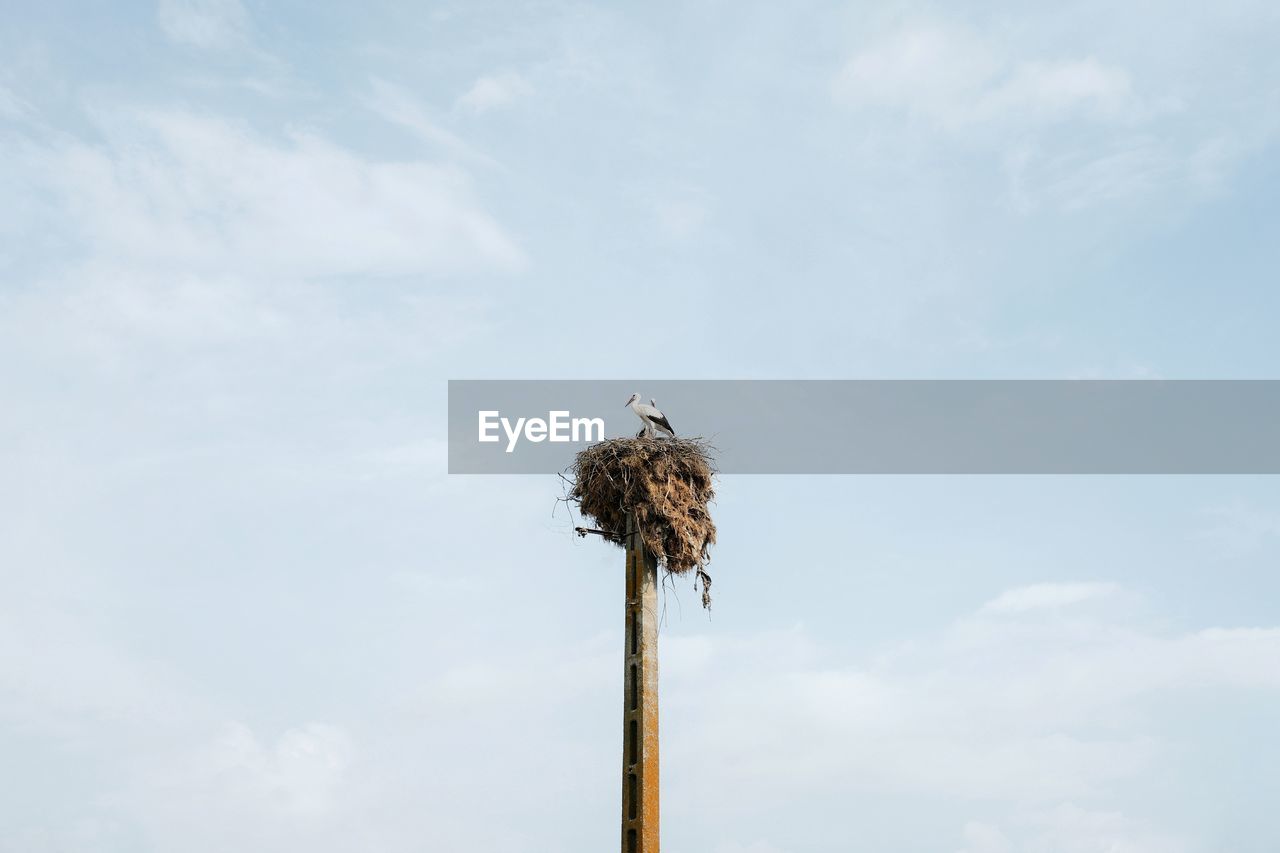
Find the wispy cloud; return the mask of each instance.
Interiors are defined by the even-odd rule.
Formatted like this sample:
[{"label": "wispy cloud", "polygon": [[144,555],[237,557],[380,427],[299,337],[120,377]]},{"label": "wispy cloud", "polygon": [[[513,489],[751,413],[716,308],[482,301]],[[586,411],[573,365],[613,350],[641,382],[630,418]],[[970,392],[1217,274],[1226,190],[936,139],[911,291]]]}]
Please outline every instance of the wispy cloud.
[{"label": "wispy cloud", "polygon": [[1146,197],[1172,185],[1201,191],[1222,168],[1222,157],[1207,159],[1206,146],[1223,151],[1219,128],[1190,129],[1182,126],[1172,135],[1168,125],[1188,109],[1183,97],[1142,87],[1142,79],[1123,62],[1090,52],[1054,52],[1029,48],[1015,39],[942,19],[923,19],[883,31],[853,52],[831,81],[834,102],[875,122],[882,132],[894,127],[905,138],[927,145],[930,137],[941,134],[936,146],[960,145],[993,155],[1006,171],[1009,205],[1024,215],[1044,206],[1068,210],[1081,210]]},{"label": "wispy cloud", "polygon": [[1128,71],[1091,56],[1056,60],[1016,60],[971,30],[933,23],[908,27],[857,53],[838,74],[832,87],[838,100],[849,105],[876,105],[901,110],[952,129],[1013,119],[1021,123],[1053,122],[1073,118],[1124,120],[1139,108]]},{"label": "wispy cloud", "polygon": [[206,49],[227,48],[247,42],[249,30],[249,16],[239,0],[160,0],[157,12],[157,20],[164,34],[171,40],[180,44]]},{"label": "wispy cloud", "polygon": [[72,222],[97,258],[172,270],[303,276],[374,275],[521,269],[525,255],[509,234],[479,205],[463,170],[430,162],[378,162],[334,144],[315,132],[299,131],[271,140],[237,123],[191,112],[139,112],[116,116],[105,128],[108,141],[98,144],[65,139],[51,145],[27,145],[28,183],[63,198]]},{"label": "wispy cloud", "polygon": [[1280,512],[1269,507],[1253,505],[1238,501],[1233,503],[1209,508],[1202,512],[1203,522],[1197,533],[1200,538],[1214,546],[1221,555],[1237,557],[1257,552],[1268,543],[1280,540]]},{"label": "wispy cloud", "polygon": [[1120,587],[1112,583],[1042,583],[1005,591],[982,606],[981,613],[1022,613],[1033,610],[1060,608],[1115,595],[1120,591]]},{"label": "wispy cloud", "polygon": [[422,103],[404,88],[374,77],[371,81],[371,93],[367,101],[369,109],[391,123],[405,127],[420,139],[430,144],[450,156],[468,164],[491,167],[498,165],[493,159],[475,149],[458,136],[442,127],[430,115]]},{"label": "wispy cloud", "polygon": [[517,101],[531,96],[534,92],[534,86],[523,76],[514,72],[502,72],[479,77],[457,100],[457,106],[474,114],[480,114],[508,106]]},{"label": "wispy cloud", "polygon": [[[1169,760],[1171,745],[1149,735],[1148,721],[1170,707],[1170,694],[1206,691],[1218,698],[1228,689],[1280,691],[1280,628],[1215,628],[1174,635],[1147,628],[1121,613],[1057,620],[1047,609],[1116,594],[1116,584],[1099,584],[1029,586],[992,599],[1018,619],[989,619],[986,607],[926,640],[916,640],[857,664],[837,658],[801,631],[794,635],[716,636],[667,643],[664,653],[672,668],[667,713],[681,716],[680,734],[671,747],[679,756],[698,756],[698,766],[677,783],[676,796],[696,796],[710,812],[720,806],[713,792],[725,784],[715,767],[733,767],[736,798],[749,789],[758,800],[738,806],[794,815],[804,798],[839,790],[1000,803],[1007,820],[970,823],[964,834],[968,853],[1104,849],[1087,845],[1133,843],[1132,850],[1183,850],[1165,829],[1122,816],[1125,791]],[[1085,798],[1093,805],[1086,811],[1070,804]]]},{"label": "wispy cloud", "polygon": [[978,821],[969,822],[963,829],[964,846],[958,853],[1017,853],[1021,851],[1035,851],[1039,853],[1093,853],[1097,851],[1113,851],[1125,853],[1187,853],[1201,848],[1192,841],[1154,827],[1147,821],[1130,817],[1121,812],[1083,808],[1073,803],[1064,803],[1052,809],[1035,811],[1018,819],[1015,825],[995,825]]},{"label": "wispy cloud", "polygon": [[30,116],[32,109],[31,105],[21,98],[9,88],[0,83],[0,119],[15,121],[23,120]]},{"label": "wispy cloud", "polygon": [[239,788],[239,793],[288,813],[304,815],[327,811],[356,750],[349,735],[339,727],[321,723],[311,723],[285,730],[273,743],[264,744],[250,728],[239,721],[228,725],[222,734],[194,754],[186,767],[197,775],[207,773],[208,779],[191,781],[220,781]]}]

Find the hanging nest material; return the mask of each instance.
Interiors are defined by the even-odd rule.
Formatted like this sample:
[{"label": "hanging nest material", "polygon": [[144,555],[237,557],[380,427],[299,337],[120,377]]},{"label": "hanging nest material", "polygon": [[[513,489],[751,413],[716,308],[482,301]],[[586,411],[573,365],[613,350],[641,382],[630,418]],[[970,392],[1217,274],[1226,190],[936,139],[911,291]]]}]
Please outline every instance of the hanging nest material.
[{"label": "hanging nest material", "polygon": [[711,446],[700,438],[611,438],[579,452],[570,470],[571,482],[568,499],[578,504],[581,512],[595,522],[606,539],[625,546],[627,512],[633,513],[646,549],[668,572],[679,575],[695,572],[695,590],[701,583],[703,606],[709,608],[711,579],[704,568],[709,560],[708,547],[715,543],[716,529],[707,509],[714,497]]}]

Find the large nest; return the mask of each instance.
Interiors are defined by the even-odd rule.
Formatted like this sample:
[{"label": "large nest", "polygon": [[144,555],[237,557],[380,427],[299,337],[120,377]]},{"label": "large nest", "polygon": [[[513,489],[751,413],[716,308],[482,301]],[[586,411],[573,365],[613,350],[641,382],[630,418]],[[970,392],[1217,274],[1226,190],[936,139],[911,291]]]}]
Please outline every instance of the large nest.
[{"label": "large nest", "polygon": [[708,511],[708,503],[714,499],[711,446],[701,439],[653,438],[611,438],[579,452],[570,470],[572,484],[567,498],[578,504],[580,511],[596,523],[605,537],[616,543],[625,544],[628,512],[634,515],[646,550],[669,572],[679,575],[695,572],[695,590],[701,582],[703,605],[709,608],[711,577],[705,572],[710,546],[716,541],[716,529]]}]

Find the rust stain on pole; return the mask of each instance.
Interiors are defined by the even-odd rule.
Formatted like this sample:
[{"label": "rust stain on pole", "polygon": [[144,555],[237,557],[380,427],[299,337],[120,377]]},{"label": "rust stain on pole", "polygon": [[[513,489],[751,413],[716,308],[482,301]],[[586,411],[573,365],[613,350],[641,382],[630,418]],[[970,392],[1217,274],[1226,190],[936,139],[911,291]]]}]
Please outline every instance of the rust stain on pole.
[{"label": "rust stain on pole", "polygon": [[622,853],[659,853],[659,781],[657,564],[645,550],[632,516],[628,514],[627,523],[624,683],[622,817]]}]

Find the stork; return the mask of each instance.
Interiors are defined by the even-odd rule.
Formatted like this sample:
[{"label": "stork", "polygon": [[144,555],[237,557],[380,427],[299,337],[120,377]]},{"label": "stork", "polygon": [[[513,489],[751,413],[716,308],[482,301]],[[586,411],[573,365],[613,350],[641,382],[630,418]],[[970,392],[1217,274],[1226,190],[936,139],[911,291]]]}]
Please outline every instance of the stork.
[{"label": "stork", "polygon": [[643,433],[654,438],[655,429],[665,432],[669,437],[675,437],[674,431],[664,414],[653,405],[647,405],[641,402],[639,393],[632,395],[626,404],[641,420],[644,425]]}]

